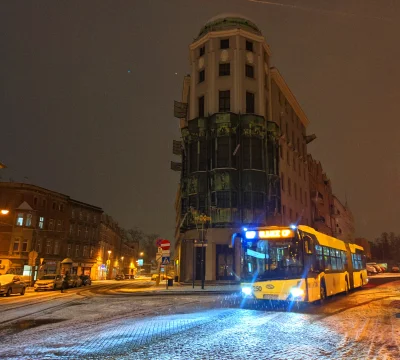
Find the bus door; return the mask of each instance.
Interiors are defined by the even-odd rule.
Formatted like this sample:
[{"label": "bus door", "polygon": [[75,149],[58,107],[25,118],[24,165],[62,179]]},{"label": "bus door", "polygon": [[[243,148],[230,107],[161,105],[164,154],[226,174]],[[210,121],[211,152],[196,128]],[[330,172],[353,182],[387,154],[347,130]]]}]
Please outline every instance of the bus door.
[{"label": "bus door", "polygon": [[306,287],[307,293],[308,301],[314,301],[319,299],[320,293],[319,280],[318,276],[319,276],[320,269],[316,261],[315,245],[316,239],[312,234],[301,232],[302,241],[303,243],[304,265],[307,288]]},{"label": "bus door", "polygon": [[353,266],[351,249],[350,248],[349,243],[346,242],[345,244],[346,250],[346,262],[344,267],[347,271],[349,275],[349,285],[350,289],[354,289],[354,278],[353,273],[354,271]]}]

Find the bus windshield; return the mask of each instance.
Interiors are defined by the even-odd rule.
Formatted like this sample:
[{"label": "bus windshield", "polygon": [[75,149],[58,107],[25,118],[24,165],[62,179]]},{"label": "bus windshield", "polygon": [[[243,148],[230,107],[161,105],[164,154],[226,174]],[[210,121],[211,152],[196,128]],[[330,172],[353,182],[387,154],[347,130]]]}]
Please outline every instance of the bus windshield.
[{"label": "bus windshield", "polygon": [[251,281],[271,279],[281,279],[296,278],[302,275],[303,269],[303,261],[302,252],[300,244],[296,238],[281,240],[259,240],[251,242],[244,242],[242,262],[242,280]]}]

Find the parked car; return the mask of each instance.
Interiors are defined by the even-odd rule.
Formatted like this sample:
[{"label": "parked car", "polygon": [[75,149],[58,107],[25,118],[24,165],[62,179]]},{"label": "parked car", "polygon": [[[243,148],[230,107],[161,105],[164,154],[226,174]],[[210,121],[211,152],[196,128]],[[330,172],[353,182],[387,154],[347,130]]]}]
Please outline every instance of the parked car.
[{"label": "parked car", "polygon": [[392,268],[392,272],[395,273],[396,273],[400,272],[400,267],[398,266],[393,266]]},{"label": "parked car", "polygon": [[82,285],[84,286],[91,285],[92,283],[90,277],[91,276],[85,275],[81,275]]},{"label": "parked car", "polygon": [[82,286],[82,279],[77,275],[71,275],[69,279],[68,284],[69,288],[78,287]]},{"label": "parked car", "polygon": [[371,276],[369,275],[376,275],[378,273],[376,268],[374,266],[366,264],[368,265],[366,265],[367,275]]},{"label": "parked car", "polygon": [[125,275],[123,274],[117,274],[115,278],[115,280],[124,280],[125,279]]},{"label": "parked car", "polygon": [[61,289],[62,285],[62,277],[61,275],[51,274],[46,274],[48,275],[43,275],[40,279],[35,282],[34,287],[34,291],[45,290],[52,290]]},{"label": "parked car", "polygon": [[24,295],[25,293],[26,288],[26,284],[22,281],[18,275],[8,274],[4,274],[6,275],[0,275],[0,295],[2,296],[4,295],[9,297],[12,294],[17,294]]}]

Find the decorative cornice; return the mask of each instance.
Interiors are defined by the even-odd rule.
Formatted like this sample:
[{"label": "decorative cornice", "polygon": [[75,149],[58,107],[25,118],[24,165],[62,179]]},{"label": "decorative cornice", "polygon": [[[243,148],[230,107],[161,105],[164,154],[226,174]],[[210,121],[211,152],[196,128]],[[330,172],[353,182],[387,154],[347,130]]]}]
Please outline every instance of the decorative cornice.
[{"label": "decorative cornice", "polygon": [[232,36],[238,36],[236,35],[242,36],[254,41],[261,42],[265,51],[266,51],[269,56],[271,56],[271,52],[270,48],[266,42],[264,37],[241,29],[231,29],[233,30],[212,31],[195,41],[189,45],[190,50],[194,50],[209,40],[215,38],[227,37]]}]

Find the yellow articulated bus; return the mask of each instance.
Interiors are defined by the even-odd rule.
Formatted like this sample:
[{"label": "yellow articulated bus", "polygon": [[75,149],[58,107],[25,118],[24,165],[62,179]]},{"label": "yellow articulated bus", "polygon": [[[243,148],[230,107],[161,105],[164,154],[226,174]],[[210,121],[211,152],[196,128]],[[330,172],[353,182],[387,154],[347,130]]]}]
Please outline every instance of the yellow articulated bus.
[{"label": "yellow articulated bus", "polygon": [[361,287],[368,282],[366,267],[366,260],[362,247],[355,244],[348,243],[319,232],[308,226],[298,225],[300,226],[280,227],[273,226],[248,229],[243,229],[242,233],[235,235],[241,237],[241,285],[243,297],[259,300],[275,300],[308,302],[323,301],[326,297],[342,292],[346,293],[350,290]]}]

